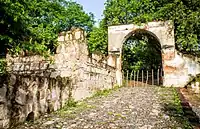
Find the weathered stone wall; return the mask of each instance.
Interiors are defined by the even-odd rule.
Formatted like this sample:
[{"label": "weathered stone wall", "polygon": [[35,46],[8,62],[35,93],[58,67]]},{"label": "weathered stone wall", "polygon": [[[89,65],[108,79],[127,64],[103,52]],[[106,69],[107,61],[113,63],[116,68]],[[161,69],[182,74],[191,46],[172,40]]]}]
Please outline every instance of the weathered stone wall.
[{"label": "weathered stone wall", "polygon": [[36,119],[41,115],[48,112],[55,111],[59,109],[64,106],[65,102],[68,100],[70,95],[71,81],[69,78],[60,78],[62,77],[53,78],[37,76],[36,76],[12,74],[5,78],[6,80],[3,84],[0,89],[1,93],[0,107],[1,107],[0,127],[2,128],[6,128],[13,125],[18,123],[23,122],[26,120],[32,120]]},{"label": "weathered stone wall", "polygon": [[[165,84],[163,85],[168,86],[182,87],[184,86],[188,83],[191,77],[193,76],[193,77],[200,73],[200,64],[198,60],[199,59],[195,57],[190,55],[190,56],[183,54],[179,52],[176,52],[173,54],[167,56],[169,57],[165,56],[163,57],[165,61],[164,70],[164,74]],[[173,59],[169,59],[172,57],[173,57]]]},{"label": "weathered stone wall", "polygon": [[112,88],[116,81],[116,75],[115,68],[107,65],[107,61],[102,59],[95,55],[88,56],[87,44],[84,31],[75,29],[77,30],[61,33],[58,39],[60,45],[58,47],[55,55],[50,57],[46,59],[40,56],[20,57],[14,58],[7,56],[8,68],[9,76],[1,77],[0,92],[0,128],[5,128],[12,124],[20,123],[26,120],[32,120],[36,119],[41,115],[48,112],[55,111],[63,107],[66,101],[67,102],[69,98],[74,98],[75,100],[79,100],[90,96],[97,90],[108,88]]}]

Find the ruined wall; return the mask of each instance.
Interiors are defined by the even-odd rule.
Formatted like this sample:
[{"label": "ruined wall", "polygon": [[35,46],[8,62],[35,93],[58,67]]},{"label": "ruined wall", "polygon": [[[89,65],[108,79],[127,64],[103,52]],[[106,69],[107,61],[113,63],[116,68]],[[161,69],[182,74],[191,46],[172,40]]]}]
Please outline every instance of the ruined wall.
[{"label": "ruined wall", "polygon": [[181,53],[176,51],[176,52],[163,56],[165,62],[164,63],[164,67],[163,65],[164,71],[164,79],[165,79],[164,83],[166,83],[163,85],[167,86],[182,87],[186,85],[192,76],[194,77],[195,75],[200,73],[200,64],[197,58],[193,56],[185,55]]},{"label": "ruined wall", "polygon": [[98,59],[98,56],[94,55],[89,57],[87,47],[84,31],[77,29],[75,30],[61,33],[58,39],[60,45],[58,47],[55,55],[50,57],[46,59],[40,56],[18,57],[14,58],[7,56],[8,68],[9,75],[1,77],[0,90],[0,128],[4,128],[9,127],[12,122],[14,124],[22,122],[26,120],[32,120],[37,119],[41,115],[48,112],[55,111],[63,107],[65,103],[70,98],[74,98],[75,100],[79,100],[90,96],[97,90],[108,88],[112,88],[116,82],[115,75],[116,77],[115,68],[108,66],[105,60]]}]

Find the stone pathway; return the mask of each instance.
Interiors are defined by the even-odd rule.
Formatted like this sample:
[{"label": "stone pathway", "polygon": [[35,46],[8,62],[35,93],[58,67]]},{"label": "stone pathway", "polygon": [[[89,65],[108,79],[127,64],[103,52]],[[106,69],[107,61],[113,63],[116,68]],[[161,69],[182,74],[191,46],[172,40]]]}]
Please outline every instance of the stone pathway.
[{"label": "stone pathway", "polygon": [[95,97],[88,99],[84,100],[83,102],[79,102],[77,107],[68,109],[64,109],[56,113],[46,115],[33,123],[26,123],[15,128],[18,129],[181,129],[190,128],[190,127],[187,121],[183,116],[183,112],[178,98],[177,99],[177,94],[174,88],[164,88],[153,86],[155,87],[134,87],[132,88],[128,87],[124,87],[112,92],[112,93],[107,96]]}]

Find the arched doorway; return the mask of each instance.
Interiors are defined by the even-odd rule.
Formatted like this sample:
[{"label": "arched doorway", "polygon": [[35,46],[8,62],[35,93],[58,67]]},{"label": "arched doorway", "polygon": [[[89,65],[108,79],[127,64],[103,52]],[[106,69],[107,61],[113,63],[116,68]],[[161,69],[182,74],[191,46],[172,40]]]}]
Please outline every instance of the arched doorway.
[{"label": "arched doorway", "polygon": [[161,44],[157,36],[151,32],[147,30],[141,29],[137,29],[127,34],[127,35],[124,39],[122,49],[122,58],[121,56],[122,64],[122,68],[123,74],[125,78],[123,79],[129,79],[129,86],[133,86],[137,85],[137,86],[141,85],[143,86],[148,84],[157,85],[162,85],[163,70],[162,67],[162,59]]},{"label": "arched doorway", "polygon": [[116,75],[117,83],[122,86],[122,50],[123,44],[131,34],[137,30],[141,30],[146,31],[154,37],[156,37],[160,44],[160,46],[162,54],[162,65],[164,73],[163,81],[163,85],[173,85],[173,82],[169,82],[170,80],[170,76],[166,76],[165,72],[169,69],[165,68],[170,66],[166,66],[166,62],[174,59],[175,55],[175,49],[174,32],[173,25],[171,21],[166,21],[164,22],[160,21],[158,22],[150,22],[146,24],[136,25],[132,24],[126,25],[122,25],[112,26],[108,27],[108,53],[109,55],[108,64],[117,68]]}]

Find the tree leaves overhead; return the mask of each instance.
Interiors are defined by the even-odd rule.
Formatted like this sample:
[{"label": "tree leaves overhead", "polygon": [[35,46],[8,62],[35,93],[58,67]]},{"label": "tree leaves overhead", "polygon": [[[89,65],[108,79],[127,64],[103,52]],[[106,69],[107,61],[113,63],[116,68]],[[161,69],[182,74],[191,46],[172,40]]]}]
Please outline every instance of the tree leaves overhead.
[{"label": "tree leaves overhead", "polygon": [[54,49],[57,43],[57,37],[58,33],[65,30],[66,31],[70,30],[73,27],[80,27],[84,29],[89,32],[93,26],[94,22],[94,17],[92,13],[87,14],[83,9],[83,7],[75,2],[62,0],[19,0],[21,1],[15,0],[0,0],[0,29],[1,27],[0,34],[0,38],[1,46],[5,46],[2,48],[9,48],[9,52],[12,54],[15,54],[28,51],[29,54],[43,54],[48,53],[48,49]]},{"label": "tree leaves overhead", "polygon": [[106,30],[102,28],[98,28],[94,27],[92,32],[90,34],[89,41],[88,39],[88,44],[90,52],[90,53],[103,54],[107,55],[107,51],[105,50],[109,49],[107,47],[107,38],[108,34]]},{"label": "tree leaves overhead", "polygon": [[[107,33],[107,27],[112,25],[127,24],[137,24],[155,21],[161,21],[172,20],[174,24],[175,34],[176,49],[182,52],[191,54],[196,55],[200,55],[199,49],[200,43],[200,0],[107,0],[105,3],[104,17],[101,22],[99,29],[95,28],[91,35],[89,42],[90,48],[93,52],[95,50],[105,54],[107,51],[107,39],[105,40]],[[124,43],[123,64],[124,64],[123,68],[131,70],[133,69],[137,70],[144,66],[147,69],[151,67],[157,69],[157,65],[161,67],[161,60],[160,53],[158,51],[159,46],[155,44],[156,40],[149,40],[151,38],[148,36],[148,40],[141,39],[147,37],[147,35],[140,35],[143,37],[137,37],[131,38]],[[133,43],[138,44],[133,46]],[[153,44],[155,46],[148,46]],[[158,52],[159,54],[154,54]],[[98,49],[101,48],[101,50]]]},{"label": "tree leaves overhead", "polygon": [[184,52],[191,54],[199,54],[200,35],[200,0],[145,0],[107,0],[105,4],[104,17],[103,21],[104,19],[105,26],[120,24],[145,23],[143,22],[157,21],[161,20],[163,21],[168,20],[172,20],[174,23],[175,31],[176,45],[178,50]]}]

